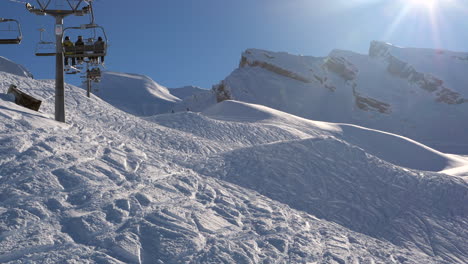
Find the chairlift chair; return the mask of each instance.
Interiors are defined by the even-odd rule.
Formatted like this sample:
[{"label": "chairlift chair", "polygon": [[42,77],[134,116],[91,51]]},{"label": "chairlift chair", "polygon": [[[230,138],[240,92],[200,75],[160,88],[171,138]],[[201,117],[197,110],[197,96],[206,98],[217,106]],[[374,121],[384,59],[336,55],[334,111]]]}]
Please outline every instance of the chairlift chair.
[{"label": "chairlift chair", "polygon": [[55,56],[56,54],[56,46],[54,42],[46,41],[43,38],[43,34],[45,31],[45,29],[43,28],[39,28],[41,29],[38,29],[40,33],[40,41],[37,43],[35,53],[36,56]]},{"label": "chairlift chair", "polygon": [[87,70],[86,73],[86,78],[90,80],[95,82],[99,82],[101,77],[101,69],[99,67],[95,67],[90,70]]},{"label": "chairlift chair", "polygon": [[[91,61],[92,60],[96,60],[100,57],[105,57],[107,54],[108,39],[104,28],[96,24],[86,24],[79,27],[69,27],[64,29],[63,34],[64,38],[67,35],[66,32],[72,30],[92,30],[92,37],[84,38],[84,45],[80,46],[64,47],[64,52],[67,57],[83,58],[87,58]],[[103,45],[96,44],[97,36],[103,37]],[[101,31],[101,35],[96,35],[96,30]]]},{"label": "chairlift chair", "polygon": [[13,19],[10,19],[0,18],[0,23],[7,23],[7,28],[5,29],[0,29],[0,31],[5,32],[14,32],[16,36],[15,38],[7,37],[1,37],[1,34],[0,37],[0,44],[20,44],[22,40],[22,32],[20,24],[17,20]]}]

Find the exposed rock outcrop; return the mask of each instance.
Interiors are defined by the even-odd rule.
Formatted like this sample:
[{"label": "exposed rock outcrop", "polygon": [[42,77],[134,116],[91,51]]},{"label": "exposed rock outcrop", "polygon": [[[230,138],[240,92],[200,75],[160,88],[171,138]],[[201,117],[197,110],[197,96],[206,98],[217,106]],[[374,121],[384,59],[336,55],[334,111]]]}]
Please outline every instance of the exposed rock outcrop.
[{"label": "exposed rock outcrop", "polygon": [[[240,68],[248,66],[255,67],[260,67],[280,75],[300,81],[305,83],[309,83],[311,82],[309,79],[287,70],[272,64],[262,61],[251,61],[246,58],[248,57],[242,56],[239,66]],[[250,51],[245,51],[248,52]]]},{"label": "exposed rock outcrop", "polygon": [[[461,104],[467,102],[468,100],[463,98],[460,94],[445,86],[443,81],[437,78],[431,74],[419,72],[411,65],[392,55],[389,50],[389,44],[383,43],[384,42],[372,41],[369,51],[369,57],[383,57],[388,64],[387,71],[394,76],[408,80],[408,82],[416,84],[420,88],[435,95],[437,102],[449,104]],[[462,57],[457,59],[463,59]]]},{"label": "exposed rock outcrop", "polygon": [[387,43],[382,42],[378,41],[372,41],[370,45],[369,52],[369,56],[372,57],[387,57],[389,54],[389,44]]},{"label": "exposed rock outcrop", "polygon": [[449,104],[457,104],[468,103],[468,99],[465,99],[461,98],[460,94],[449,89],[445,88],[443,88],[443,89],[437,92],[437,97],[436,101],[439,102]]},{"label": "exposed rock outcrop", "polygon": [[348,61],[343,57],[339,57],[331,56],[326,59],[326,60],[324,64],[324,67],[328,69],[328,70],[337,74],[346,80],[353,80],[357,77],[356,76],[359,71],[353,64]]},{"label": "exposed rock outcrop", "polygon": [[232,96],[230,89],[224,81],[223,80],[220,84],[216,85],[213,86],[212,90],[215,92],[216,98],[217,103],[227,100],[230,100],[235,99]]},{"label": "exposed rock outcrop", "polygon": [[355,86],[353,86],[353,94],[355,99],[355,103],[358,108],[364,111],[377,111],[384,114],[390,114],[391,112],[391,105],[389,104],[372,98],[366,97],[360,94],[356,91]]},{"label": "exposed rock outcrop", "polygon": [[389,114],[391,111],[391,106],[388,104],[371,98],[360,96],[359,94],[355,94],[356,106],[360,109],[365,111],[374,110],[372,111],[377,111],[381,113]]}]

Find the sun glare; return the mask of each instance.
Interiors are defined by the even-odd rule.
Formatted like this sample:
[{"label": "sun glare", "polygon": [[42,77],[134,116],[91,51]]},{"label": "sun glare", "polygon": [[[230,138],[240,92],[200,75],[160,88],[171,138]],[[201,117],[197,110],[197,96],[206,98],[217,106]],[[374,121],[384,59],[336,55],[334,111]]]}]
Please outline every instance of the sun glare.
[{"label": "sun glare", "polygon": [[432,9],[438,4],[439,0],[407,0],[408,4],[412,5],[412,7],[421,8]]}]

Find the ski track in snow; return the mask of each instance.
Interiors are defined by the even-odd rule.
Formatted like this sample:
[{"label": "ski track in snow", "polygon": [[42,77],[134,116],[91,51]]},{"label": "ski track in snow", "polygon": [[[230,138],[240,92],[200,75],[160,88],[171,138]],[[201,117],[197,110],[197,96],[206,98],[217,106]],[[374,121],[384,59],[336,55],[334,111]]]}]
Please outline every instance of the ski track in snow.
[{"label": "ski track in snow", "polygon": [[[34,112],[0,99],[0,263],[435,263],[465,263],[468,259],[467,230],[467,184],[463,179],[463,157],[451,156],[417,147],[421,153],[458,172],[450,175],[398,166],[378,157],[393,157],[396,162],[401,162],[390,152],[360,143],[360,133],[348,134],[344,125],[309,121],[262,107],[228,101],[203,114],[188,112],[141,118],[120,111],[96,97],[86,98],[82,89],[70,86],[66,89],[67,125],[53,121],[53,82],[34,80],[0,72],[0,88],[14,83],[21,89],[44,100],[40,113]],[[405,139],[379,134],[380,136],[406,146],[413,144]],[[247,120],[240,114],[244,112],[257,111],[256,120]],[[226,116],[231,111],[239,111],[234,116]]]}]

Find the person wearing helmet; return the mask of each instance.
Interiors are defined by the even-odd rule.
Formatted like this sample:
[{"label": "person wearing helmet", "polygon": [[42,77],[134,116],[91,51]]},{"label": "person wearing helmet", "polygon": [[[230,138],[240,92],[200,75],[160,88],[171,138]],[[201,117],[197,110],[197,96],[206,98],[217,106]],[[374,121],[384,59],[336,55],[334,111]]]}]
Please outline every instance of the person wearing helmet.
[{"label": "person wearing helmet", "polygon": [[[74,52],[68,51],[66,51],[71,49],[71,47],[75,47],[74,46],[73,42],[71,42],[69,37],[67,35],[64,40],[63,45],[65,48],[64,65],[67,66],[68,66],[68,62],[69,56],[66,55],[72,55],[73,53]],[[73,67],[76,63],[75,59],[76,58],[72,57],[72,65]]]},{"label": "person wearing helmet", "polygon": [[[82,51],[77,51],[76,54],[83,54],[84,48],[84,44],[85,46],[82,36],[78,36],[78,38],[76,42],[75,41],[75,46],[76,48],[81,50]],[[78,63],[80,64],[82,63],[84,58],[82,57],[78,57],[77,60],[78,58]]]}]

